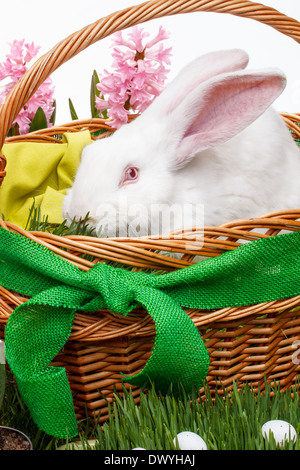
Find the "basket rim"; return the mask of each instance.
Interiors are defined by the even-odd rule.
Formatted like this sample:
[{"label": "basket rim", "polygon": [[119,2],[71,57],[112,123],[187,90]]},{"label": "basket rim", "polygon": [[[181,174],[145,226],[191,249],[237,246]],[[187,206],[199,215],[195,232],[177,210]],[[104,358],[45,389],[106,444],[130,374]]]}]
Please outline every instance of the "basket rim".
[{"label": "basket rim", "polygon": [[[158,271],[169,271],[186,267],[191,265],[195,256],[215,257],[227,251],[237,249],[243,241],[252,241],[276,235],[282,231],[300,231],[300,208],[292,210],[283,210],[262,215],[256,218],[248,218],[229,221],[218,226],[210,226],[186,228],[181,229],[165,236],[153,236],[117,238],[101,238],[89,236],[75,235],[62,236],[40,231],[27,231],[14,224],[5,221],[0,218],[0,227],[10,231],[18,233],[48,248],[59,256],[67,260],[82,270],[87,271],[100,259],[104,261],[112,261],[130,266],[133,270],[144,269],[152,269]],[[181,253],[181,258],[169,256],[165,252]],[[81,254],[89,254],[93,257],[93,261],[82,258]],[[266,229],[263,234],[260,229]],[[189,249],[185,248],[188,242]]]}]

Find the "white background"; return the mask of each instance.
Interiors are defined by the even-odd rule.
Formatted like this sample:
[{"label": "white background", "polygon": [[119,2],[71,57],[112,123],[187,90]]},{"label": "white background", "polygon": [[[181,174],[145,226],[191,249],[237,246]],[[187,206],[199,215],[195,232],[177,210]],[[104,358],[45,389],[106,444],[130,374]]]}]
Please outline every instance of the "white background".
[{"label": "white background", "polygon": [[[253,20],[239,18],[227,14],[205,13],[193,13],[153,20],[142,26],[153,35],[157,32],[159,25],[163,25],[172,35],[166,44],[173,47],[173,56],[168,81],[188,62],[198,56],[209,51],[233,48],[243,48],[250,54],[249,68],[272,67],[280,67],[287,74],[288,86],[275,103],[277,111],[300,112],[300,45],[293,40],[265,25]],[[101,0],[53,0],[46,2],[39,0],[14,0],[10,2],[3,0],[1,11],[0,44],[0,61],[4,60],[5,54],[9,52],[8,43],[16,39],[23,39],[41,46],[39,56],[45,53],[61,40],[85,26],[113,12],[142,2],[138,0],[112,0],[108,2]],[[52,76],[55,87],[55,97],[57,101],[57,114],[56,125],[71,121],[68,106],[68,97],[72,99],[78,114],[81,119],[90,117],[89,96],[91,75],[95,68],[100,75],[105,68],[111,70],[111,38],[109,37],[92,46],[59,68]],[[263,0],[264,4],[272,7],[300,21],[300,0]]]}]

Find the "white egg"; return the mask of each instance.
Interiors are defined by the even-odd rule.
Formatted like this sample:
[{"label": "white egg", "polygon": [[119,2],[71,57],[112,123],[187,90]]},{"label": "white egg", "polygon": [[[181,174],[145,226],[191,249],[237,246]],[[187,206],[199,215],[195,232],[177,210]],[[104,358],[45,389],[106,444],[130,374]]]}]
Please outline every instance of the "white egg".
[{"label": "white egg", "polygon": [[62,445],[55,450],[87,450],[87,447],[94,448],[97,442],[95,439],[89,439],[86,441],[87,445],[83,444],[82,441],[73,441],[66,444]]},{"label": "white egg", "polygon": [[271,431],[277,444],[282,445],[286,441],[291,440],[295,442],[297,438],[297,433],[295,429],[292,425],[285,421],[281,420],[272,420],[265,423],[262,427],[262,433],[264,438],[269,438],[269,432]]},{"label": "white egg", "polygon": [[136,447],[138,448],[134,448],[131,450],[147,450],[144,448]]},{"label": "white egg", "polygon": [[176,437],[177,438],[180,450],[207,450],[207,446],[205,442],[202,438],[202,437],[197,434],[193,432],[188,431],[184,431],[180,433],[179,432],[174,440],[174,444],[176,445]]}]

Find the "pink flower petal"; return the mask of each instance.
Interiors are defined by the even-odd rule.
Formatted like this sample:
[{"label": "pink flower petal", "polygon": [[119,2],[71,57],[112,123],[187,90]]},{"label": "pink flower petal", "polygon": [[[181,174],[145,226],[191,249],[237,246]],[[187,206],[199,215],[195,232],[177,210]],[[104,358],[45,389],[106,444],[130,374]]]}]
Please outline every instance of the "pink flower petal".
[{"label": "pink flower petal", "polygon": [[140,29],[136,26],[135,26],[129,31],[128,35],[132,40],[135,45],[135,47],[136,51],[141,52],[144,50],[143,41],[144,38],[149,36],[149,33],[144,32],[143,28],[140,28]]},{"label": "pink flower petal", "polygon": [[145,48],[148,49],[149,49],[155,45],[159,42],[163,40],[167,39],[170,37],[170,33],[166,32],[166,30],[161,26],[160,26],[158,34],[150,41],[146,43]]},{"label": "pink flower petal", "polygon": [[40,46],[35,46],[33,42],[30,45],[28,42],[25,46],[26,53],[24,59],[25,63],[30,62],[37,54],[40,49]]},{"label": "pink flower petal", "polygon": [[131,42],[125,39],[124,38],[121,31],[117,31],[113,36],[113,44],[115,45],[119,45],[127,47],[130,49],[135,50],[135,46],[134,42]]}]

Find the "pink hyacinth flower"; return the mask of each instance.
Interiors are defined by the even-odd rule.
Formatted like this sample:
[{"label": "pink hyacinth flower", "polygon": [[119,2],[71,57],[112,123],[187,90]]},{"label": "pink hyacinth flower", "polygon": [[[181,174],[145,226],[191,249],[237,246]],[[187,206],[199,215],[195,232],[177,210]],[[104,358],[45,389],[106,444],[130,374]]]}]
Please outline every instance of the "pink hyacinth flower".
[{"label": "pink hyacinth flower", "polygon": [[100,111],[100,115],[105,110],[112,121],[109,122],[113,127],[118,128],[128,121],[128,113],[133,112],[142,113],[160,93],[164,89],[164,85],[168,71],[165,66],[170,64],[171,48],[165,48],[161,42],[169,38],[169,34],[161,26],[155,37],[149,41],[149,34],[142,29],[135,26],[128,32],[128,36],[126,39],[120,31],[114,34],[113,39],[113,45],[118,46],[125,47],[125,50],[114,46],[112,55],[114,72],[110,73],[105,70],[97,87],[100,92],[100,96],[95,99],[96,108]]},{"label": "pink hyacinth flower", "polygon": [[[31,44],[27,43],[23,40],[15,40],[10,44],[10,53],[6,55],[6,60],[0,64],[0,81],[6,80],[6,83],[0,87],[0,104],[4,103],[7,96],[13,87],[22,77],[28,69],[27,65],[38,53],[40,46],[35,46],[33,42]],[[52,81],[50,76],[39,88],[32,97],[22,109],[12,125],[17,126],[20,134],[25,134],[29,132],[31,122],[38,108],[42,108],[45,114],[49,128],[51,126],[50,119],[54,110],[53,104],[54,104]]]}]

